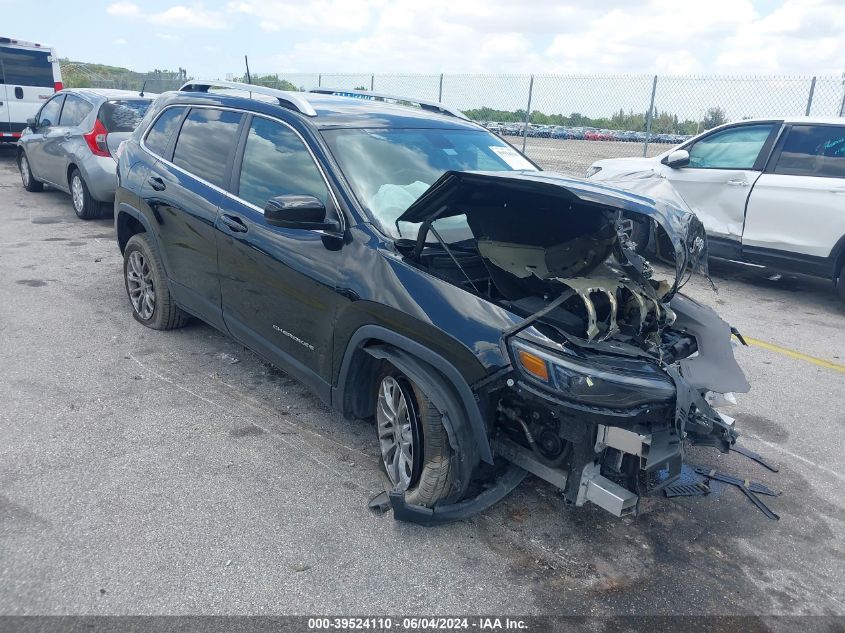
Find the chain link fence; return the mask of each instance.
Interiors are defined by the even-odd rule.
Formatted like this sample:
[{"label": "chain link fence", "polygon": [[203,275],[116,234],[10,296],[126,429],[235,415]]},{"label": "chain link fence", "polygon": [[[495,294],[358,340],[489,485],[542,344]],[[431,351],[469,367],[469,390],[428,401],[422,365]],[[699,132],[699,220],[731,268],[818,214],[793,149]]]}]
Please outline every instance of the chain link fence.
[{"label": "chain link fence", "polygon": [[[657,155],[686,139],[722,123],[760,117],[787,117],[809,115],[823,117],[845,116],[845,77],[747,76],[635,76],[426,74],[401,74],[275,73],[253,75],[253,81],[287,89],[334,88],[342,90],[362,89],[432,101],[441,101],[461,109],[470,117],[503,136],[544,168],[581,176],[593,161],[604,158]],[[229,79],[243,79],[229,74]]]}]

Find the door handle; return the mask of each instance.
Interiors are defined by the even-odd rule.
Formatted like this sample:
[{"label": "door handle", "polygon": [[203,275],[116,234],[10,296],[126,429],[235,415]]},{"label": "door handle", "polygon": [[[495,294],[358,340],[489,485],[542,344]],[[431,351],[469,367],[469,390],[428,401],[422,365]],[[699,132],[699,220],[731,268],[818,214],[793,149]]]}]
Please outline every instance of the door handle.
[{"label": "door handle", "polygon": [[68,131],[63,134],[65,140],[70,140],[72,135],[70,135],[72,134]]},{"label": "door handle", "polygon": [[727,185],[744,187],[748,185],[747,181],[740,179],[731,179],[727,181]]},{"label": "door handle", "polygon": [[226,214],[222,214],[220,217],[220,222],[230,230],[235,233],[246,233],[249,229],[239,217]]},{"label": "door handle", "polygon": [[830,192],[834,194],[845,195],[845,187],[843,188],[835,188],[830,190]]},{"label": "door handle", "polygon": [[153,176],[148,179],[148,181],[151,187],[156,191],[163,191],[167,188],[162,178],[155,176]]}]

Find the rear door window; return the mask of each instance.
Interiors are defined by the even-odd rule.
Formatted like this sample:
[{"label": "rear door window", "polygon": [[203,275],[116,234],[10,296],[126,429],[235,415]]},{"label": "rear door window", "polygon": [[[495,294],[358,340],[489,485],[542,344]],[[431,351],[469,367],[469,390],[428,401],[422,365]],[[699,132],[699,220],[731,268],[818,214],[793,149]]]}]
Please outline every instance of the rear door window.
[{"label": "rear door window", "polygon": [[827,125],[796,125],[789,130],[773,171],[773,173],[786,175],[845,178],[845,126]]},{"label": "rear door window", "polygon": [[198,108],[191,111],[184,121],[176,143],[172,162],[192,174],[218,187],[226,188],[229,158],[236,144],[238,128],[242,117],[242,113],[214,109]]},{"label": "rear door window", "polygon": [[58,125],[63,102],[65,98],[65,95],[60,95],[53,98],[43,106],[38,115],[38,128]]},{"label": "rear door window", "polygon": [[60,126],[79,126],[93,109],[93,105],[81,98],[72,94],[66,96],[64,106],[62,109],[60,121]]},{"label": "rear door window", "polygon": [[164,110],[153,125],[152,125],[147,133],[144,143],[148,150],[155,154],[164,158],[169,159],[169,157],[166,153],[171,141],[185,110],[183,107],[175,107]]},{"label": "rear door window", "polygon": [[689,167],[693,168],[714,169],[736,169],[749,170],[753,168],[762,149],[774,128],[774,124],[753,124],[729,128],[706,137],[697,142],[688,150],[690,155]]},{"label": "rear door window", "polygon": [[2,66],[5,83],[9,85],[44,87],[54,88],[53,68],[49,58],[50,53],[46,51],[38,51],[10,48],[0,48],[0,62]]},{"label": "rear door window", "polygon": [[99,119],[109,133],[116,132],[132,132],[137,128],[151,104],[150,100],[137,99],[135,100],[111,100],[102,104],[98,115]]}]

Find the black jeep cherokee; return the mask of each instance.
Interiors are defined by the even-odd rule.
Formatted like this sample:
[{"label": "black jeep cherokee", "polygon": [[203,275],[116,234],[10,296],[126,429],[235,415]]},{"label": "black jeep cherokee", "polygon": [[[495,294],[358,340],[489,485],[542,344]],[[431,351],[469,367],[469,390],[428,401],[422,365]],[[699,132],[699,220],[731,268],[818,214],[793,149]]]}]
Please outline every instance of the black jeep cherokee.
[{"label": "black jeep cherokee", "polygon": [[[220,329],[313,388],[321,398],[346,417],[374,418],[395,517],[428,524],[457,519],[485,508],[509,492],[530,472],[560,487],[571,504],[593,502],[620,516],[635,509],[640,494],[658,489],[679,477],[686,438],[725,450],[737,437],[731,421],[710,405],[724,393],[749,389],[732,353],[731,328],[712,311],[677,292],[685,276],[706,265],[706,241],[701,223],[677,201],[631,193],[542,171],[497,136],[442,105],[370,93],[329,91],[296,94],[242,84],[195,81],[159,98],[119,153],[115,221],[134,318],[155,330],[181,327],[191,315]],[[636,251],[625,231],[625,216],[654,221],[668,272],[664,280]]]}]

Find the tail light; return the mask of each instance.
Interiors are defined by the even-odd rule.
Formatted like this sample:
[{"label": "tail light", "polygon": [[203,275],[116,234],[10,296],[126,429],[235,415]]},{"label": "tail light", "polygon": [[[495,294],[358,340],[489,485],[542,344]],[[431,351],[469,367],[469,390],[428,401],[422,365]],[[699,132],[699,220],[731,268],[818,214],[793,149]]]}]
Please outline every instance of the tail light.
[{"label": "tail light", "polygon": [[89,147],[94,155],[108,157],[110,154],[107,143],[107,131],[99,119],[97,119],[91,132],[83,135]]}]

